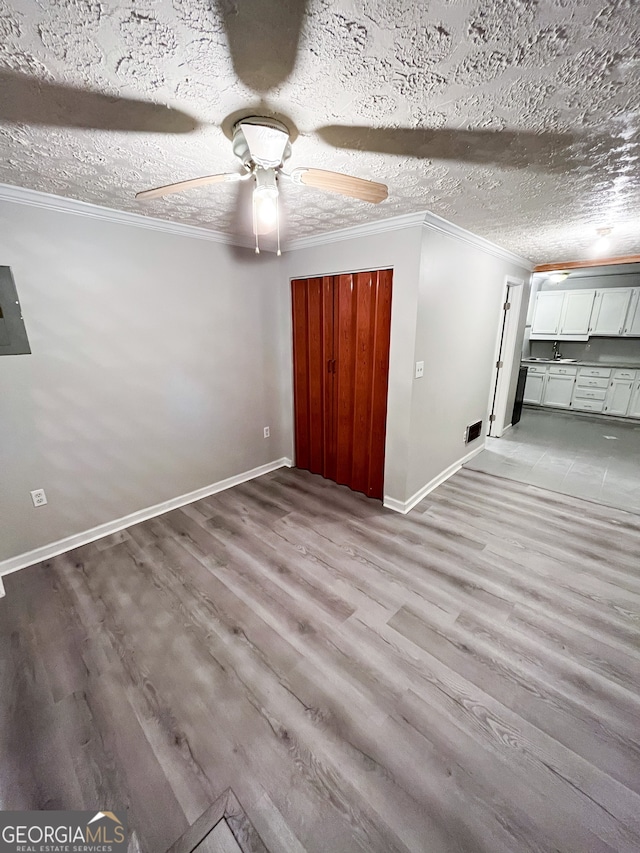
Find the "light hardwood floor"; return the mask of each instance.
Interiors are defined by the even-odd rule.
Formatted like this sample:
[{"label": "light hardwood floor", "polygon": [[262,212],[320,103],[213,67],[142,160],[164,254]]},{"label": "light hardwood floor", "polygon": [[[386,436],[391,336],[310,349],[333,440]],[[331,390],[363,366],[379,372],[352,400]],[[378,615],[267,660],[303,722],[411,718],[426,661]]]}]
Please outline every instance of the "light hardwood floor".
[{"label": "light hardwood floor", "polygon": [[271,853],[419,852],[430,853],[608,853],[640,850],[640,516],[470,470],[461,470],[405,518],[317,476],[294,470],[281,470],[5,578],[7,597],[0,602],[0,808],[127,808],[135,837],[132,849],[162,853],[229,787]]}]

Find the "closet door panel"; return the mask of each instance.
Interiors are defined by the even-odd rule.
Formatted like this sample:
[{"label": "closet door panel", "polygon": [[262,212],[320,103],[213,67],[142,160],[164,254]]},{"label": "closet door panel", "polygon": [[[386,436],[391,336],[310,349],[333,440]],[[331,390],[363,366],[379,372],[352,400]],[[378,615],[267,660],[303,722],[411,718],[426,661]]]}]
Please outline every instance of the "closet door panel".
[{"label": "closet door panel", "polygon": [[336,482],[350,486],[352,477],[352,460],[354,437],[353,432],[355,393],[355,381],[356,343],[355,339],[354,284],[352,275],[335,276],[334,307],[335,326],[334,333],[334,348],[336,368],[335,383],[335,467],[330,475]]},{"label": "closet door panel", "polygon": [[335,293],[336,425],[336,467],[334,479],[372,497],[382,498],[389,345],[391,294],[391,271],[360,273],[336,277]]},{"label": "closet door panel", "polygon": [[333,287],[331,277],[309,279],[292,281],[292,312],[293,332],[296,466],[327,476],[326,458],[331,431],[330,427],[333,403],[333,377],[331,364],[333,355]]},{"label": "closet door panel", "polygon": [[369,442],[369,495],[383,499],[383,492],[388,386],[390,345],[392,285],[392,270],[383,270],[376,273],[377,277],[373,355],[374,360],[371,395],[372,405],[371,432]]}]

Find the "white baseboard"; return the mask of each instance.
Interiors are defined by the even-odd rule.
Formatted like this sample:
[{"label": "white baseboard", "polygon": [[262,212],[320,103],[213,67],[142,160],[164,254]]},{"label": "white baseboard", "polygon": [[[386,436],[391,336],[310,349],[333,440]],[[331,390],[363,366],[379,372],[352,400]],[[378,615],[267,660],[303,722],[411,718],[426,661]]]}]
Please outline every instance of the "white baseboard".
[{"label": "white baseboard", "polygon": [[0,598],[4,597],[5,595],[5,589],[2,580],[1,575],[0,578]]},{"label": "white baseboard", "polygon": [[406,501],[403,502],[388,496],[384,497],[383,505],[387,508],[405,515],[412,509],[428,494],[444,482],[459,470],[468,461],[485,449],[485,443],[483,440],[482,444],[451,465],[433,479]]},{"label": "white baseboard", "polygon": [[500,437],[502,437],[508,430],[512,428],[513,424],[511,423],[508,424],[508,425],[503,428],[500,434]]},{"label": "white baseboard", "polygon": [[110,522],[105,523],[83,532],[65,538],[9,559],[0,562],[0,598],[4,593],[1,577],[86,544],[187,504],[212,495],[282,467],[292,467],[292,460],[286,457],[282,458],[180,496],[130,514]]}]

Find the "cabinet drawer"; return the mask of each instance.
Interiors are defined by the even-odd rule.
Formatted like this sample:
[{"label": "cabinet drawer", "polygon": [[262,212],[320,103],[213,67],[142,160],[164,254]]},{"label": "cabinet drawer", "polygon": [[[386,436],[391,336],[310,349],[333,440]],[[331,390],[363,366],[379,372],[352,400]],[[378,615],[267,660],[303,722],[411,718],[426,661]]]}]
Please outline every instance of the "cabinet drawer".
[{"label": "cabinet drawer", "polygon": [[591,389],[594,388],[607,388],[609,383],[609,379],[598,377],[585,377],[579,375],[577,381],[577,386],[581,388]]},{"label": "cabinet drawer", "polygon": [[609,378],[611,375],[611,368],[589,367],[580,367],[578,376],[581,377],[585,376],[590,377],[598,377]]},{"label": "cabinet drawer", "polygon": [[575,388],[574,397],[582,399],[587,399],[604,401],[607,393],[606,388],[585,388],[580,386]]},{"label": "cabinet drawer", "polygon": [[528,374],[543,374],[547,372],[548,366],[546,365],[543,366],[534,364],[530,364],[526,365],[522,365],[528,367]]},{"label": "cabinet drawer", "polygon": [[577,399],[572,402],[572,408],[579,410],[599,412],[603,412],[604,405],[604,401],[599,401],[583,399]]},{"label": "cabinet drawer", "polygon": [[636,371],[632,369],[615,369],[613,373],[613,379],[634,380],[636,377]]},{"label": "cabinet drawer", "polygon": [[550,365],[548,369],[550,374],[558,375],[575,376],[577,372],[577,367],[554,365]]}]

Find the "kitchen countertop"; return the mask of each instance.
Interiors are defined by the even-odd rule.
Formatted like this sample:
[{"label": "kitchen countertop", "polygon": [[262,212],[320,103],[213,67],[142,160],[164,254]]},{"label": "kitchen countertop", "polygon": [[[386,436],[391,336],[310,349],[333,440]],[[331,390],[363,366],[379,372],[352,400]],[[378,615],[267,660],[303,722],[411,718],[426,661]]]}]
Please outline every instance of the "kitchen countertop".
[{"label": "kitchen countertop", "polygon": [[520,363],[527,364],[539,364],[543,365],[552,364],[561,364],[565,366],[572,366],[579,367],[583,366],[618,369],[640,369],[640,363],[632,363],[612,362],[608,363],[589,361],[563,361],[551,359],[545,360],[537,358],[522,358]]}]

